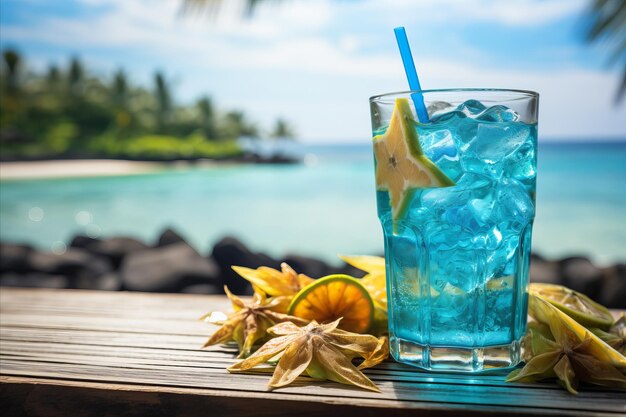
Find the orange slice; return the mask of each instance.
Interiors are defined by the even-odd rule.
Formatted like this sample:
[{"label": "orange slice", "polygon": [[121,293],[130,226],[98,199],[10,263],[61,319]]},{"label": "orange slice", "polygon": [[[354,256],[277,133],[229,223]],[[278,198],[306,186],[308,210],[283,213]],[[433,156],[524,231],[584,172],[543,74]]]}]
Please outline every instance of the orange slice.
[{"label": "orange slice", "polygon": [[347,275],[338,274],[321,278],[308,285],[295,295],[287,314],[310,320],[315,320],[319,323],[330,323],[342,317],[338,327],[347,331],[359,333],[364,333],[368,332],[374,320],[375,308],[371,297],[366,288],[356,279]]}]

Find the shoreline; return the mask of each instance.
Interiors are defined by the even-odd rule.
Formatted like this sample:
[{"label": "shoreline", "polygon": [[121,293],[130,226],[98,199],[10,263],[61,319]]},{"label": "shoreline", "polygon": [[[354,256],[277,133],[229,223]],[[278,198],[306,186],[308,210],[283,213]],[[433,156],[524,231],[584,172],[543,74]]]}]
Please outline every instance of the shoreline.
[{"label": "shoreline", "polygon": [[138,175],[150,174],[168,170],[184,169],[192,167],[210,168],[239,165],[258,164],[267,164],[274,165],[293,164],[301,162],[298,158],[281,155],[264,156],[254,153],[248,153],[236,158],[216,159],[199,158],[195,159],[155,160],[109,159],[56,159],[12,161],[0,161],[0,181],[76,178],[103,177]]},{"label": "shoreline", "polygon": [[82,159],[78,160],[56,160],[36,161],[0,162],[0,181],[15,180],[25,180],[92,177],[102,177],[149,174],[167,169],[171,165],[166,163],[107,159]]}]

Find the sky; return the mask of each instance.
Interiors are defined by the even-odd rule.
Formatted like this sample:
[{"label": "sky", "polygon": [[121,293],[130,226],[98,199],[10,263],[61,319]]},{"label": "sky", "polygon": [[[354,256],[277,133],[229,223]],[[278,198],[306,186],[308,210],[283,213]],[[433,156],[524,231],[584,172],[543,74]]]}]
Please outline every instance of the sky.
[{"label": "sky", "polygon": [[263,128],[269,129],[278,116],[290,120],[302,142],[358,142],[370,137],[369,96],[408,89],[392,28],[405,25],[423,88],[481,87],[526,89],[540,92],[539,140],[626,139],[626,103],[616,107],[613,100],[621,76],[620,69],[606,66],[608,54],[602,46],[590,46],[584,43],[584,13],[590,0],[418,0],[286,0],[265,2],[250,20],[242,17],[240,0],[224,1],[219,16],[181,13],[181,0],[0,0],[0,48],[13,47],[22,52],[31,71],[44,70],[50,64],[66,66],[70,56],[80,56],[90,71],[108,78],[117,68],[123,68],[134,82],[151,87],[155,70],[162,70],[173,85],[175,100],[187,104],[208,93],[221,110],[242,109]]}]

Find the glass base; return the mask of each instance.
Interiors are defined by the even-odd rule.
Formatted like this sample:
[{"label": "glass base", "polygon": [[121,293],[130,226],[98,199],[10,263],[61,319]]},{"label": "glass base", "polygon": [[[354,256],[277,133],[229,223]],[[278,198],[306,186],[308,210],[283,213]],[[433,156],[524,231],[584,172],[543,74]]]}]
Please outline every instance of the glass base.
[{"label": "glass base", "polygon": [[452,372],[463,372],[474,373],[511,368],[521,362],[521,354],[520,341],[514,341],[507,345],[480,347],[447,347],[422,345],[399,338],[390,338],[390,344],[391,352],[396,361],[431,371]]}]

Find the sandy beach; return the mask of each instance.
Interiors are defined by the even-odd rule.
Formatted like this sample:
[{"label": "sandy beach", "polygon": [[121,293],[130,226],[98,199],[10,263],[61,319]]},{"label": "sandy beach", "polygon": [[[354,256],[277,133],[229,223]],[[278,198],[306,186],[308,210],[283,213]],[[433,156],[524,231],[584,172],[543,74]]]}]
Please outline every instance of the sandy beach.
[{"label": "sandy beach", "polygon": [[162,163],[152,162],[117,160],[102,160],[65,160],[43,161],[13,162],[4,162],[0,163],[0,180],[17,180],[30,179],[84,177],[105,176],[135,175],[149,173],[165,169],[167,165]]}]

